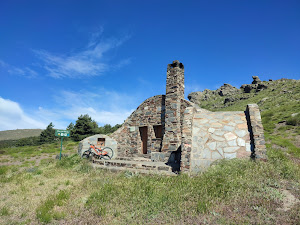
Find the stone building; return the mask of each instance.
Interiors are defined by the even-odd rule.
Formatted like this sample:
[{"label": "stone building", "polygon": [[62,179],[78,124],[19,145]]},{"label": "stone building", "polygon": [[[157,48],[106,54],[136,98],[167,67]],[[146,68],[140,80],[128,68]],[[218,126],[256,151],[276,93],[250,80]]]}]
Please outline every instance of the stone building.
[{"label": "stone building", "polygon": [[205,169],[215,160],[249,157],[266,159],[266,151],[259,108],[256,104],[248,104],[244,111],[226,112],[213,112],[203,109],[196,105],[184,99],[184,65],[177,60],[167,66],[166,95],[158,95],[147,99],[128,117],[122,126],[110,136],[117,144],[115,151],[116,155],[116,159],[123,159],[148,158],[153,162],[163,162],[172,167],[173,171],[180,170],[181,172],[196,173]]}]

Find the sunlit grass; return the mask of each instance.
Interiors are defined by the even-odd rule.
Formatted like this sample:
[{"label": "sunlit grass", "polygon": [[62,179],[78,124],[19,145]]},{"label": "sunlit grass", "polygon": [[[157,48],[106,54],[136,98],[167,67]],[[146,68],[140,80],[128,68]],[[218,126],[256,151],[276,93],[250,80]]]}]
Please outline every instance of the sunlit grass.
[{"label": "sunlit grass", "polygon": [[[204,220],[208,223],[221,223],[230,221],[239,224],[255,223],[262,224],[272,224],[279,215],[275,208],[280,207],[283,197],[281,190],[287,182],[290,185],[299,185],[299,167],[288,159],[284,152],[269,148],[268,152],[269,162],[257,162],[249,160],[224,160],[210,168],[206,172],[194,177],[183,175],[172,177],[153,175],[149,176],[134,174],[128,172],[118,173],[92,168],[88,161],[80,159],[76,154],[62,160],[48,159],[42,160],[39,166],[29,167],[23,171],[16,166],[6,166],[0,167],[0,173],[2,189],[0,193],[1,202],[9,207],[8,212],[15,218],[20,218],[16,215],[23,215],[22,220],[27,220],[33,223],[55,223],[59,221],[70,223],[76,218],[87,223],[116,224],[137,224],[142,222],[146,224],[165,223],[184,223],[184,221],[191,221],[196,224]],[[0,219],[0,223],[8,222],[8,216],[4,216]],[[9,195],[5,195],[7,189],[11,190]],[[230,214],[226,213],[228,209],[233,210]],[[22,218],[14,220],[16,222]],[[28,203],[31,207],[27,208]]]}]

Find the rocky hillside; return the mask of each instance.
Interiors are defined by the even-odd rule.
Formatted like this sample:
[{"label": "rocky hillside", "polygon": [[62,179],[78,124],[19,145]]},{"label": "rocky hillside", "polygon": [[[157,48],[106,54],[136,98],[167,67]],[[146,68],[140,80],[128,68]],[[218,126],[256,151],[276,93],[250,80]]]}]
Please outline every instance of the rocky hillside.
[{"label": "rocky hillside", "polygon": [[257,103],[260,108],[267,142],[270,146],[280,148],[289,153],[300,158],[300,80],[285,79],[262,81],[256,76],[252,76],[253,80],[251,84],[243,84],[239,89],[229,84],[225,84],[216,90],[210,90],[206,89],[202,92],[193,92],[188,95],[190,101],[197,104],[201,107],[213,111],[244,111],[248,103]]}]

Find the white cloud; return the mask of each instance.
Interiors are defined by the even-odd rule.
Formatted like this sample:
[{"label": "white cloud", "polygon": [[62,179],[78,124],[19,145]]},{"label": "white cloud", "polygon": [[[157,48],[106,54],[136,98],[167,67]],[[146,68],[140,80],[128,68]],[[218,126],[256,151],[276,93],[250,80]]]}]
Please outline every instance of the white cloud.
[{"label": "white cloud", "polygon": [[53,54],[43,50],[36,50],[34,51],[39,58],[43,63],[43,68],[48,71],[50,76],[57,78],[69,77],[70,78],[76,78],[92,76],[98,76],[109,70],[121,67],[130,63],[130,59],[126,59],[122,60],[114,66],[108,59],[103,57],[105,53],[119,46],[129,39],[128,34],[121,38],[112,38],[104,40],[99,38],[103,31],[102,27],[100,30],[92,35],[91,39],[84,50],[69,54],[63,55],[59,55]]},{"label": "white cloud", "polygon": [[35,119],[31,116],[25,114],[23,110],[17,102],[11,101],[11,100],[0,97],[0,130],[7,130],[33,128],[42,128],[42,129],[46,127],[46,124],[40,121]]},{"label": "white cloud", "polygon": [[100,89],[89,91],[83,90],[78,92],[68,91],[61,91],[59,95],[60,97],[56,97],[55,99],[57,103],[60,107],[60,109],[56,110],[62,117],[70,119],[75,122],[80,115],[88,114],[93,119],[101,125],[108,124],[114,125],[118,123],[123,123],[126,118],[132,113],[133,107],[137,107],[138,104],[135,97],[129,96],[123,93],[119,93],[112,91],[108,91],[104,89],[98,88]]},{"label": "white cloud", "polygon": [[67,127],[70,122],[75,123],[79,116],[82,115],[87,114],[101,126],[108,124],[114,125],[123,123],[126,118],[133,112],[134,108],[138,106],[139,103],[137,102],[135,97],[120,93],[99,88],[100,89],[88,91],[84,90],[77,92],[64,90],[57,93],[54,98],[56,107],[51,109],[40,107],[33,115],[41,121],[45,121],[47,125],[52,121],[56,128],[60,128],[63,129]]},{"label": "white cloud", "polygon": [[[56,107],[49,109],[40,106],[37,110],[30,113],[25,113],[21,106],[16,102],[6,99],[0,97],[0,130],[28,129],[39,128],[43,129],[51,122],[54,124],[55,128],[64,129],[67,127],[70,122],[76,123],[77,118],[81,115],[87,114],[101,126],[108,124],[114,125],[123,123],[126,118],[133,112],[133,108],[137,107],[139,103],[135,102],[135,98],[127,95],[109,91],[102,90],[97,93],[95,92],[83,91],[79,92],[65,91],[60,91],[60,98],[55,99],[56,101]],[[134,106],[131,109],[130,106]]]}]

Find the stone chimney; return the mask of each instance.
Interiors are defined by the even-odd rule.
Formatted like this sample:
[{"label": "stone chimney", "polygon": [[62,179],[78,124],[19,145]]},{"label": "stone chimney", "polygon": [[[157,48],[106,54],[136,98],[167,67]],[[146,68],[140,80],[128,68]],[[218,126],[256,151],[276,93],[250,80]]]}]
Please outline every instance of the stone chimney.
[{"label": "stone chimney", "polygon": [[176,60],[172,62],[174,63],[168,65],[167,72],[166,90],[165,107],[165,117],[164,132],[162,148],[162,152],[171,151],[176,151],[180,147],[181,143],[181,128],[180,119],[181,99],[184,99],[184,68],[183,64]]}]

